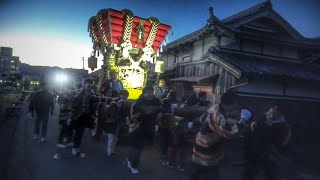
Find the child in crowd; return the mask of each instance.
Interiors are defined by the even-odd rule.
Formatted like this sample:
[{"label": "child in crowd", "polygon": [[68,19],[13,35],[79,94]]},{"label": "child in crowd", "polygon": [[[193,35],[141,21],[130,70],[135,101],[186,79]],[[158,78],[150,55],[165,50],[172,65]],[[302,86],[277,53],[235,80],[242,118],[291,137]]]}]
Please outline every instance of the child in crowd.
[{"label": "child in crowd", "polygon": [[76,94],[76,90],[74,87],[70,86],[63,92],[59,98],[60,104],[59,123],[61,126],[60,132],[58,138],[58,142],[57,147],[59,148],[63,148],[70,147],[73,145],[72,141],[73,129],[69,126],[67,124],[67,120],[69,117],[72,110],[72,102]]},{"label": "child in crowd", "polygon": [[114,155],[115,148],[119,138],[120,129],[122,125],[123,125],[126,118],[129,114],[128,115],[129,110],[125,109],[126,107],[126,103],[125,103],[130,93],[126,90],[121,90],[120,93],[120,97],[117,98],[112,101],[110,105],[106,105],[109,106],[105,108],[105,112],[103,112],[103,117],[105,124],[103,125],[105,125],[104,129],[107,134],[106,138],[107,154],[109,156]]},{"label": "child in crowd", "polygon": [[102,120],[104,124],[104,130],[107,135],[106,138],[107,151],[107,155],[110,156],[114,154],[115,147],[118,140],[117,134],[118,127],[120,124],[120,115],[118,107],[116,102],[111,102],[111,103],[109,106],[108,104],[104,107],[102,112],[103,114]]},{"label": "child in crowd", "polygon": [[186,133],[185,127],[180,123],[181,118],[176,116],[170,116],[166,117],[168,120],[169,135],[168,152],[168,161],[163,163],[164,166],[173,168],[175,167],[181,171],[183,171],[184,170],[183,165],[184,143],[184,137]]},{"label": "child in crowd", "polygon": [[131,113],[131,117],[129,127],[129,134],[128,139],[129,145],[129,149],[127,161],[128,167],[134,175],[139,173],[138,167],[142,150],[143,150],[144,140],[144,134],[143,129],[141,125],[140,120],[141,116],[139,112],[134,111]]},{"label": "child in crowd", "polygon": [[168,161],[168,150],[170,138],[170,131],[169,124],[170,118],[174,117],[170,114],[164,114],[160,119],[158,124],[159,124],[158,132],[159,136],[159,143],[161,154],[160,160],[163,164],[164,163]]}]

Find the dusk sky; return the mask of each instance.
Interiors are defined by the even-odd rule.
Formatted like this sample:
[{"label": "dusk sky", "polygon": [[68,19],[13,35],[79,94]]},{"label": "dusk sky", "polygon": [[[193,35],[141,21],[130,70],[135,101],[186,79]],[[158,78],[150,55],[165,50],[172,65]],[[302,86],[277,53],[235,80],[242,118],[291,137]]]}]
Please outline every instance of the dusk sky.
[{"label": "dusk sky", "polygon": [[[137,16],[145,18],[153,16],[158,18],[160,22],[172,26],[173,33],[169,32],[169,42],[201,28],[205,25],[209,15],[208,7],[213,6],[215,10],[215,14],[219,19],[223,19],[234,14],[264,1],[265,0],[50,0],[0,0],[0,46],[9,46],[13,48],[13,52],[15,56],[19,56],[21,61],[32,65],[55,66],[66,68],[82,68],[81,56],[87,58],[90,54],[92,50],[92,45],[87,28],[89,18],[96,15],[100,9],[109,8],[120,10],[125,8],[130,10]],[[320,3],[316,0],[272,0],[273,8],[304,36],[309,38],[320,37],[320,14],[318,10]]]}]

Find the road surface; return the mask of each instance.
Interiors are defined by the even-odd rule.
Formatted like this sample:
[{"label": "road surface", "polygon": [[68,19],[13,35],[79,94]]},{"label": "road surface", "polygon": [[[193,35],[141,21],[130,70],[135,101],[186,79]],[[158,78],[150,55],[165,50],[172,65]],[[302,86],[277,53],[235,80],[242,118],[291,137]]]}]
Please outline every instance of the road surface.
[{"label": "road surface", "polygon": [[[13,145],[9,159],[9,162],[5,179],[12,180],[102,180],[178,180],[187,180],[190,173],[190,162],[191,152],[188,153],[187,163],[185,171],[181,172],[176,169],[169,169],[162,166],[159,160],[159,153],[156,147],[146,146],[142,154],[140,168],[140,174],[136,175],[131,174],[125,163],[127,149],[127,145],[119,145],[116,150],[118,155],[114,157],[107,157],[105,150],[105,145],[103,141],[99,142],[93,140],[90,136],[89,130],[85,133],[81,149],[87,156],[82,159],[64,159],[56,160],[52,157],[57,151],[56,145],[59,128],[57,118],[59,108],[55,108],[54,115],[49,118],[48,129],[47,142],[43,143],[33,140],[32,135],[33,119],[29,117],[25,108],[24,108],[14,136]],[[241,147],[231,148],[227,146],[224,160],[221,166],[220,171],[221,180],[240,180],[242,168],[230,165],[235,161],[241,161]],[[71,149],[67,149],[66,152],[71,152]]]}]

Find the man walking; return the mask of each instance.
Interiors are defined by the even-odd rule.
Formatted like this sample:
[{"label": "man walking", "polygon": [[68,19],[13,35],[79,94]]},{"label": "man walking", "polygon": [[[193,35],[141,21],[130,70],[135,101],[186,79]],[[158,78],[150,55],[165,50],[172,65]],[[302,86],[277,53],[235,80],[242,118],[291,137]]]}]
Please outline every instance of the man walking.
[{"label": "man walking", "polygon": [[86,79],[84,83],[84,87],[75,97],[72,103],[72,109],[70,117],[67,121],[68,126],[71,126],[72,129],[74,129],[73,146],[72,150],[72,154],[75,156],[79,156],[80,154],[80,146],[85,128],[92,128],[94,123],[92,115],[94,113],[93,102],[94,100],[92,88],[93,81],[90,79]]},{"label": "man walking", "polygon": [[34,138],[36,141],[39,137],[40,129],[40,124],[41,126],[41,142],[45,142],[45,138],[47,133],[47,127],[49,116],[49,112],[52,116],[53,115],[54,105],[54,99],[52,95],[48,90],[47,84],[43,82],[42,84],[41,82],[40,88],[39,90],[35,92],[32,98],[32,103],[33,111],[35,111],[36,115],[36,119],[34,127]]}]

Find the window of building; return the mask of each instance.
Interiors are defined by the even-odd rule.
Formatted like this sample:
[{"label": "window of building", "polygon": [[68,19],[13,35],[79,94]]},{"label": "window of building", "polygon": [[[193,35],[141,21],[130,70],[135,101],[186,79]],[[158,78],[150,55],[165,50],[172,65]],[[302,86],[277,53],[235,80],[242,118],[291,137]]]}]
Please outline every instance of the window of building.
[{"label": "window of building", "polygon": [[185,62],[189,62],[191,59],[190,55],[188,56],[183,56],[182,61]]}]

